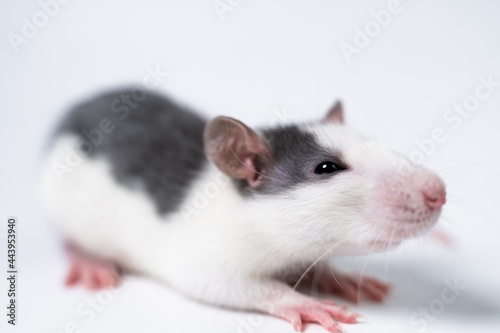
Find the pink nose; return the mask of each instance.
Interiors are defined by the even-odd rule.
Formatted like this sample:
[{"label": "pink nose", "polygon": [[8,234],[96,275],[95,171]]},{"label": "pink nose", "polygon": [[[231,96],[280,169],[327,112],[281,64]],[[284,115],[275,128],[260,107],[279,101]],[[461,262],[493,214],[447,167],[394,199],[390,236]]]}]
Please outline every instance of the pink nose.
[{"label": "pink nose", "polygon": [[443,185],[440,184],[435,186],[430,186],[426,188],[423,189],[423,194],[425,203],[429,208],[433,209],[437,209],[443,206],[446,202],[446,193],[445,189]]}]

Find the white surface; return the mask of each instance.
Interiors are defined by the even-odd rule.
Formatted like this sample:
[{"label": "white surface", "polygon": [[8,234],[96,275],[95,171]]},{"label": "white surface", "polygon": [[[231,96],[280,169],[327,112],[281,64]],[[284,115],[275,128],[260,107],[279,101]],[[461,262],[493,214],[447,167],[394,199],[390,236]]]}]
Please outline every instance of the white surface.
[{"label": "white surface", "polygon": [[[66,290],[61,286],[66,265],[57,234],[43,217],[37,202],[35,187],[41,153],[52,125],[71,103],[106,88],[141,82],[151,68],[157,67],[169,74],[157,88],[209,115],[224,114],[239,118],[251,124],[270,123],[287,113],[292,120],[318,118],[334,99],[341,98],[345,104],[348,122],[359,130],[370,133],[407,154],[418,148],[413,141],[429,138],[434,127],[442,127],[448,138],[424,161],[426,165],[440,172],[448,184],[449,200],[441,223],[456,239],[455,248],[447,249],[426,240],[418,240],[386,255],[341,259],[346,269],[362,269],[394,283],[395,291],[384,305],[365,304],[356,308],[371,322],[345,326],[347,332],[496,332],[500,330],[500,271],[498,267],[500,225],[498,207],[500,188],[498,145],[500,141],[500,87],[455,129],[441,119],[447,109],[474,93],[480,75],[500,80],[500,20],[500,4],[489,1],[401,1],[403,10],[348,64],[338,46],[344,41],[352,43],[356,29],[373,20],[369,12],[387,8],[387,1],[243,1],[221,21],[210,1],[73,1],[60,7],[59,12],[26,44],[14,51],[7,36],[9,32],[20,33],[24,17],[30,18],[41,9],[36,1],[10,1],[0,4],[0,85],[2,93],[0,152],[1,159],[0,220],[12,215],[19,218],[19,325],[14,328],[7,324],[1,309],[1,332],[63,332],[68,322],[75,321],[83,332],[292,332],[291,326],[282,320],[213,308],[190,301],[163,286],[143,278],[133,277],[89,323],[76,312],[82,302],[95,295],[79,290]],[[409,320],[411,314],[436,302],[446,285],[444,281],[456,278],[469,287],[422,331]],[[5,242],[2,238],[0,246],[0,269],[5,273]],[[6,304],[6,280],[0,279],[0,304]],[[308,325],[305,332],[325,332],[320,326]],[[2,221],[0,233],[6,231]]]}]

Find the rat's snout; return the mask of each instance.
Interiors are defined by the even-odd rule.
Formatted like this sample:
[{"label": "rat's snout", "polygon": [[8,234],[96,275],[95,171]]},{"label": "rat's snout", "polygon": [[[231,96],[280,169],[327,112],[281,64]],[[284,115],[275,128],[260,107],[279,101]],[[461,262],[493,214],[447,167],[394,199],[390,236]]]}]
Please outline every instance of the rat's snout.
[{"label": "rat's snout", "polygon": [[446,190],[445,185],[439,176],[423,168],[416,168],[412,173],[402,177],[389,171],[380,178],[372,205],[369,210],[371,216],[378,216],[382,219],[387,220],[389,224],[398,228],[409,228],[414,231],[417,229],[426,229],[430,225],[436,222],[442,207],[446,202]]},{"label": "rat's snout", "polygon": [[422,190],[424,201],[427,207],[431,209],[438,209],[442,207],[446,202],[446,192],[444,184],[438,179],[431,183],[426,185]]}]

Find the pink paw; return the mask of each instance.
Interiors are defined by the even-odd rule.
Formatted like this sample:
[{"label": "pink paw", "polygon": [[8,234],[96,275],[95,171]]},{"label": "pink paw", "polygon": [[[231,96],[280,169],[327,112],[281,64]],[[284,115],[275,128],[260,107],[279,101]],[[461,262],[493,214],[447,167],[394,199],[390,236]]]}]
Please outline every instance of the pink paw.
[{"label": "pink paw", "polygon": [[70,267],[65,279],[65,286],[71,286],[80,285],[89,290],[103,289],[115,286],[120,282],[120,272],[118,267],[112,263],[85,255],[77,250],[71,248],[69,249],[71,258]]},{"label": "pink paw", "polygon": [[366,299],[377,302],[380,302],[389,295],[391,286],[372,277],[362,276],[358,273],[349,275],[332,272],[329,270],[325,270],[321,275],[318,287],[319,287],[320,291],[337,294],[354,303],[358,303],[361,299]]},{"label": "pink paw", "polygon": [[335,333],[340,333],[344,332],[343,327],[336,321],[347,323],[356,323],[357,319],[361,317],[359,314],[353,313],[346,311],[346,307],[338,305],[332,302],[324,300],[317,300],[309,299],[309,300],[299,305],[295,305],[283,306],[275,311],[274,315],[290,322],[294,330],[298,332],[302,332],[302,326],[303,322],[317,323],[321,325],[330,332]]},{"label": "pink paw", "polygon": [[447,232],[443,230],[439,229],[432,229],[427,236],[431,239],[447,247],[452,247],[454,242],[454,240],[452,236]]}]

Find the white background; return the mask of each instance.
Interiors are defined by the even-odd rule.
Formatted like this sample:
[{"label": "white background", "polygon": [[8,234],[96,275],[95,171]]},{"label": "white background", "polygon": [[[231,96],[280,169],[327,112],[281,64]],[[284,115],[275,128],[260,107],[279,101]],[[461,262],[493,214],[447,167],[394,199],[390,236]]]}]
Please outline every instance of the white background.
[{"label": "white background", "polygon": [[[296,121],[319,118],[335,99],[343,99],[349,125],[376,137],[407,155],[419,148],[414,141],[428,139],[436,126],[444,130],[447,138],[423,163],[441,174],[447,183],[449,196],[440,225],[454,237],[454,246],[449,249],[427,239],[415,240],[388,254],[358,258],[344,258],[337,264],[347,269],[360,269],[394,283],[394,292],[383,305],[364,303],[355,309],[367,317],[370,323],[344,326],[347,332],[494,332],[500,331],[499,198],[500,88],[454,130],[443,118],[445,111],[474,93],[480,75],[500,81],[500,3],[492,1],[461,1],[401,0],[402,9],[349,64],[339,48],[342,42],[353,44],[356,26],[362,29],[374,18],[369,13],[387,8],[388,1],[284,1],[244,0],[220,19],[210,0],[184,1],[162,1],[74,0],[62,6],[34,36],[15,50],[8,38],[9,33],[21,34],[25,16],[30,21],[42,9],[36,1],[4,0],[0,6],[0,87],[1,91],[0,146],[0,233],[5,231],[7,216],[18,216],[19,270],[18,325],[14,328],[6,324],[7,283],[0,272],[1,332],[63,332],[67,323],[75,321],[82,332],[293,332],[289,324],[278,319],[213,308],[186,299],[162,285],[140,277],[126,278],[127,282],[89,323],[75,310],[96,294],[61,286],[67,264],[59,237],[42,214],[36,191],[37,174],[49,132],[66,108],[73,103],[108,88],[140,83],[152,67],[169,73],[157,89],[211,116],[222,114],[237,117],[251,125],[268,124],[284,113]],[[468,288],[431,321],[425,331],[409,319],[417,311],[437,303],[448,281],[456,279]],[[0,247],[2,273],[6,270],[6,246],[3,238]],[[325,332],[319,325],[306,325],[306,332]]]}]

